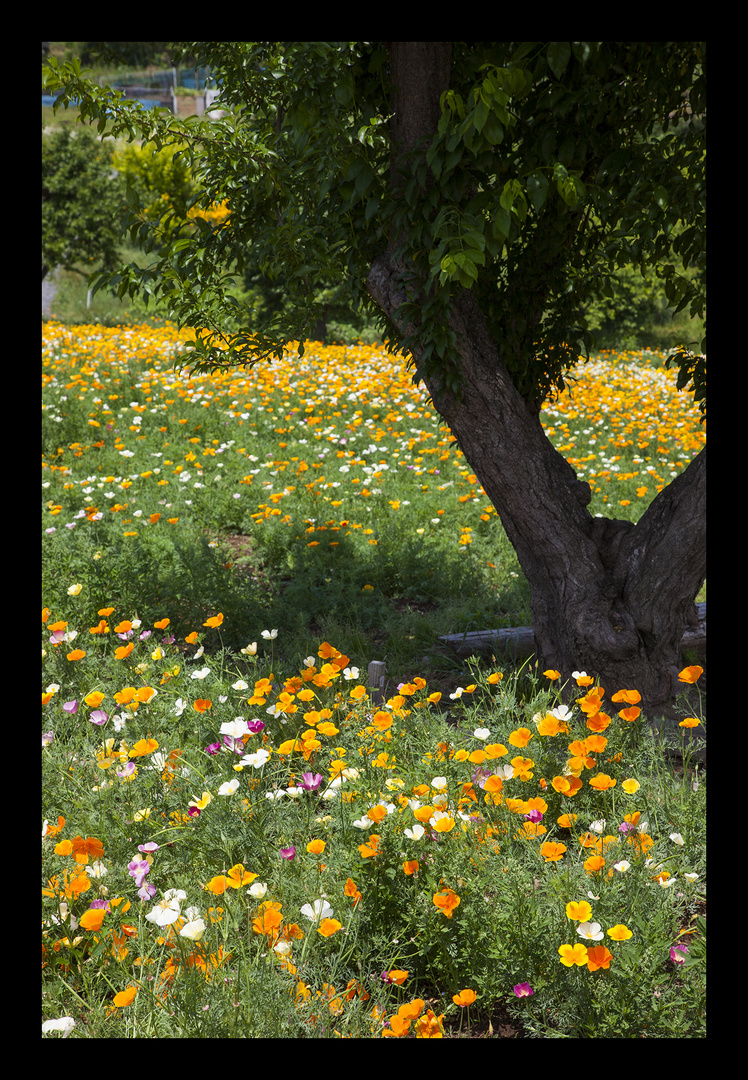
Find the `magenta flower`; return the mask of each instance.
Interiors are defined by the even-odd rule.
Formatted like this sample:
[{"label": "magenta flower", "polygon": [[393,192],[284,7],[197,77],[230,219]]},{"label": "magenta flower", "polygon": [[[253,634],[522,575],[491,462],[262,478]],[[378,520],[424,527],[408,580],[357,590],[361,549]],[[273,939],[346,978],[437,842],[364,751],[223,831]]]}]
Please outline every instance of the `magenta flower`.
[{"label": "magenta flower", "polygon": [[68,702],[63,703],[62,708],[65,711],[71,714],[75,714],[78,709],[78,700],[73,700]]},{"label": "magenta flower", "polygon": [[205,752],[210,755],[214,755],[220,753],[221,745],[218,741],[207,746],[206,745]]},{"label": "magenta flower", "polygon": [[280,849],[280,853],[282,858],[287,860],[291,860],[295,857],[296,851],[294,846],[289,847]]},{"label": "magenta flower", "polygon": [[238,754],[244,753],[245,746],[243,740],[230,735],[223,735],[223,744],[231,751]]},{"label": "magenta flower", "polygon": [[313,774],[310,772],[306,772],[301,775],[301,781],[300,786],[309,791],[316,789],[321,783],[323,778],[322,778],[321,774]]},{"label": "magenta flower", "polygon": [[264,729],[265,725],[261,720],[256,719],[247,721],[248,730],[253,734],[258,734]]},{"label": "magenta flower", "polygon": [[688,946],[681,944],[677,944],[670,949],[670,959],[677,964],[683,964],[685,961],[685,955],[679,955],[688,953]]},{"label": "magenta flower", "polygon": [[533,823],[538,823],[542,820],[543,814],[536,809],[532,809],[529,813],[524,815],[524,820],[529,820]]},{"label": "magenta flower", "polygon": [[134,877],[136,885],[140,888],[143,884],[144,879],[150,870],[150,864],[145,860],[138,860],[136,859],[128,864],[128,870],[130,875]]},{"label": "magenta flower", "polygon": [[513,991],[518,998],[532,996],[534,992],[527,982],[516,984],[513,988]]}]

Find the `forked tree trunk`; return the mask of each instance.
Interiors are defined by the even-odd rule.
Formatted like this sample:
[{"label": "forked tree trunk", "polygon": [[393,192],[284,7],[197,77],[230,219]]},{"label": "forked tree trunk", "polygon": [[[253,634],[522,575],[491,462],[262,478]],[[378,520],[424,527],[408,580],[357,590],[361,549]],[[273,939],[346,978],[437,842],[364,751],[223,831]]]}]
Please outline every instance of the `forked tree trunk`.
[{"label": "forked tree trunk", "polygon": [[[666,703],[677,688],[681,639],[694,610],[694,600],[705,578],[705,517],[706,449],[655,498],[638,523],[592,517],[587,509],[591,491],[545,435],[536,410],[516,390],[471,293],[462,289],[455,301],[450,324],[458,339],[462,387],[460,399],[433,374],[423,378],[435,407],[449,426],[466,459],[496,509],[530,586],[532,619],[537,654],[544,668],[558,669],[567,679],[574,669],[595,675],[612,695],[617,689],[638,689],[646,707]],[[435,128],[433,103],[448,83],[445,43],[393,43],[390,51],[394,94],[393,141],[401,153],[418,146]],[[391,321],[398,325],[398,309],[406,298],[402,269],[393,261],[392,246],[372,264],[367,284],[372,297]],[[430,94],[433,108],[425,107]]]}]

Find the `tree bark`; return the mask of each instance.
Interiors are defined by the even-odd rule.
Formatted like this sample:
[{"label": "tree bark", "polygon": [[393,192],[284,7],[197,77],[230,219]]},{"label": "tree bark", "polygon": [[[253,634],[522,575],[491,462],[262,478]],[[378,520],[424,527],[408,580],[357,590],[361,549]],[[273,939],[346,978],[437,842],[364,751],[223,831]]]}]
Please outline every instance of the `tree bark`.
[{"label": "tree bark", "polygon": [[[589,514],[590,489],[545,436],[535,403],[525,401],[514,386],[472,293],[462,290],[455,295],[449,322],[458,342],[461,389],[457,394],[430,368],[423,379],[433,401],[497,511],[530,586],[535,650],[544,668],[558,669],[567,679],[575,669],[598,677],[611,694],[620,689],[638,689],[646,706],[657,706],[669,700],[677,686],[680,644],[705,575],[705,521],[706,449],[656,498],[636,525],[623,520],[594,518]],[[393,140],[398,157],[421,146],[437,130],[439,94],[448,87],[448,54],[441,43],[392,43],[390,51],[394,92]],[[395,263],[392,244],[372,265],[367,282],[370,294],[387,317],[404,331],[398,310],[407,298],[403,268]]]}]

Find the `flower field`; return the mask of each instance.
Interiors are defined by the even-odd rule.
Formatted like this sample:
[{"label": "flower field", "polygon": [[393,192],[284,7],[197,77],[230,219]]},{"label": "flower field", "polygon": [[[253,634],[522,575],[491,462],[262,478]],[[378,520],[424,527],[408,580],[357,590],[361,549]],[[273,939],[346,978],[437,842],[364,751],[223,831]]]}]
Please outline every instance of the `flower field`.
[{"label": "flower field", "polygon": [[[668,765],[651,737],[635,687],[598,687],[588,676],[472,662],[457,670],[421,666],[439,634],[529,622],[527,586],[495,512],[451,437],[399,361],[374,346],[307,346],[306,356],[214,377],[190,377],[173,366],[189,336],[170,328],[47,325],[43,326],[42,953],[44,1029],[48,1037],[175,1038],[465,1037],[703,1037],[705,1032],[705,769]],[[705,436],[694,405],[654,353],[597,356],[541,417],[550,437],[594,490],[591,511],[636,520],[654,495],[700,451]],[[367,664],[385,660],[389,679],[382,696],[367,683]],[[700,668],[682,671],[683,686],[699,685]],[[560,704],[564,684],[575,687],[571,705]]]}]

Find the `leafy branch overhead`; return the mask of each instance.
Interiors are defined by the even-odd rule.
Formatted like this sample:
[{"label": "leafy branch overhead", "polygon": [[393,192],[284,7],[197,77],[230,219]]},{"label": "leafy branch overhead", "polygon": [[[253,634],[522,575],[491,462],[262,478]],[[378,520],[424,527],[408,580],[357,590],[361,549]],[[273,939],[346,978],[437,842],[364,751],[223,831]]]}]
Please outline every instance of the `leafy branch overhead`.
[{"label": "leafy branch overhead", "polygon": [[[699,42],[452,42],[449,83],[440,95],[438,124],[430,140],[403,156],[393,154],[389,42],[186,42],[179,45],[200,64],[208,64],[222,95],[214,106],[221,118],[177,118],[162,110],[148,110],[85,77],[78,62],[47,62],[44,79],[59,108],[76,103],[82,120],[95,123],[101,135],[152,142],[157,147],[177,144],[199,186],[189,213],[167,206],[157,221],[131,206],[129,232],[154,258],[144,269],[133,265],[98,275],[93,286],[166,300],[171,319],[200,330],[190,364],[202,371],[279,356],[290,342],[302,343],[319,315],[324,290],[344,282],[352,304],[376,309],[366,284],[373,262],[388,249],[404,269],[403,309],[395,321],[380,313],[392,348],[412,355],[419,375],[432,370],[460,383],[450,313],[459,294],[467,289],[475,299],[514,383],[526,400],[540,402],[564,388],[566,375],[593,341],[587,328],[589,304],[610,294],[617,271],[628,264],[658,272],[672,308],[704,316],[705,45]],[[282,284],[289,302],[282,311],[260,312],[236,302],[227,287],[233,275],[249,272]],[[682,379],[705,408],[705,342],[690,342],[672,356]],[[217,225],[205,216],[214,206],[226,206],[229,214]]]}]

